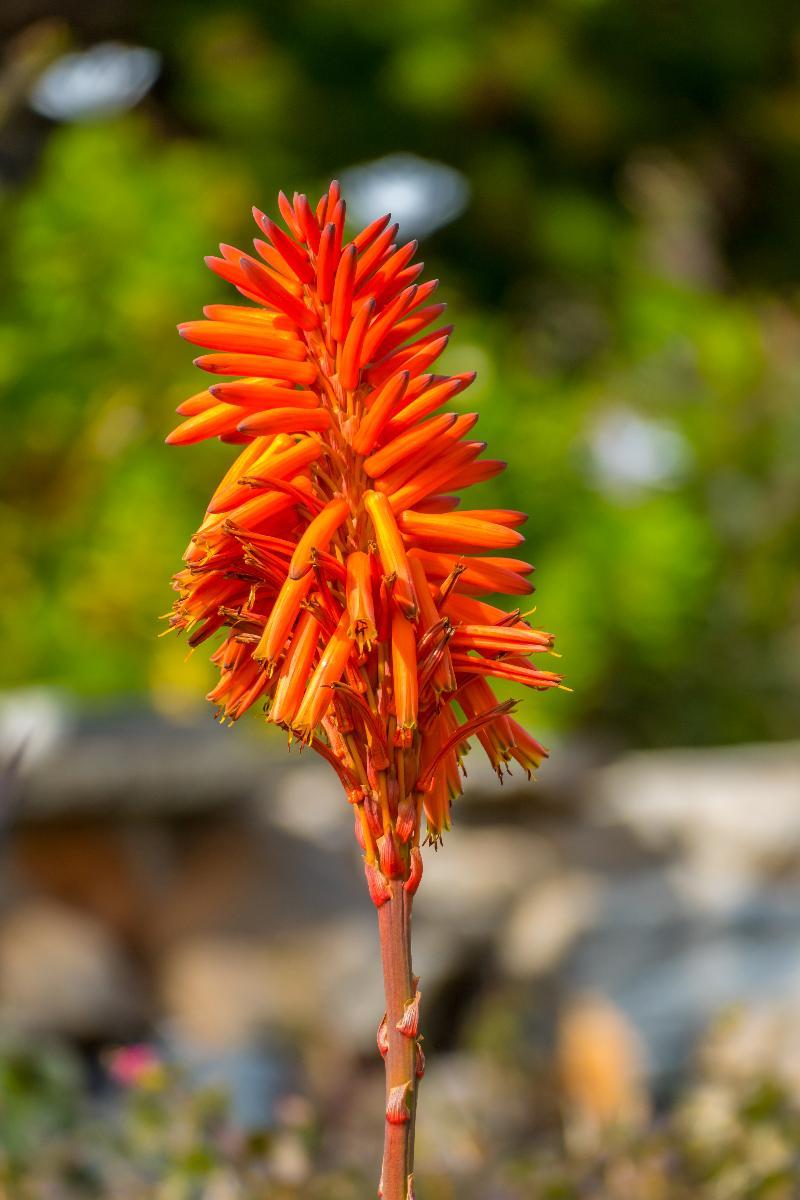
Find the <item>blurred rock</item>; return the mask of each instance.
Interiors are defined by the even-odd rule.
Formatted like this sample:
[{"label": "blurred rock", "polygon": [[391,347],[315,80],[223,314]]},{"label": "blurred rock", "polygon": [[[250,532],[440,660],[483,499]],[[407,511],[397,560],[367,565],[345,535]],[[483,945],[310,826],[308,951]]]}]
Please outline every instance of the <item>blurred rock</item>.
[{"label": "blurred rock", "polygon": [[78,819],[70,821],[60,820],[21,827],[15,831],[8,853],[8,874],[19,888],[47,896],[71,909],[86,913],[117,935],[129,939],[139,948],[151,926],[143,918],[148,906],[148,897],[161,859],[163,865],[164,833],[144,822],[128,828],[123,824]]},{"label": "blurred rock", "polygon": [[270,1029],[297,1033],[307,1027],[325,1028],[350,1048],[371,1049],[384,1004],[379,967],[377,938],[371,922],[352,918],[309,931],[301,938],[202,936],[182,939],[165,957],[159,974],[160,988],[167,1014],[183,1035],[198,1044],[225,1049],[243,1044]]},{"label": "blurred rock", "polygon": [[117,818],[124,813],[143,815],[203,811],[247,798],[263,783],[265,776],[287,768],[272,739],[251,737],[245,728],[232,730],[221,728],[208,713],[205,720],[174,723],[148,709],[124,706],[95,712],[80,710],[57,690],[34,689],[4,695],[0,712],[0,754],[8,758],[21,747],[24,751],[20,773],[20,821],[40,821],[62,814],[92,813]]},{"label": "blurred rock", "polygon": [[585,874],[563,870],[529,888],[515,905],[499,937],[497,957],[502,969],[511,977],[530,977],[556,970],[579,934],[594,924],[601,885],[597,879]]},{"label": "blurred rock", "polygon": [[800,868],[800,743],[784,743],[771,746],[746,746],[696,750],[673,750],[632,754],[610,766],[597,770],[589,779],[588,788],[610,819],[630,824],[643,844],[679,853],[683,868],[679,878],[695,899],[717,906],[736,901],[758,880]]},{"label": "blurred rock", "polygon": [[[25,805],[9,830],[0,897],[0,944],[11,968],[0,993],[0,1015],[19,1011],[68,1034],[95,1023],[99,1033],[135,1015],[169,1027],[171,1037],[222,1060],[274,1036],[301,1045],[323,1092],[331,1063],[313,1048],[311,1032],[336,1047],[339,1074],[374,1056],[374,1031],[384,1006],[374,914],[365,889],[351,830],[352,814],[331,771],[311,755],[284,755],[274,765],[262,741],[205,724],[180,726],[151,715],[56,716],[42,705],[49,733],[32,743],[19,775]],[[469,788],[441,852],[426,848],[424,880],[414,906],[414,967],[422,978],[424,1029],[438,1050],[455,1048],[497,968],[520,993],[524,1005],[519,1034],[536,1054],[549,1048],[561,997],[600,992],[642,1037],[653,1079],[667,1088],[689,1060],[693,1043],[720,1008],[738,1001],[784,1004],[800,994],[800,807],[799,746],[640,753],[599,768],[600,749],[588,743],[562,748],[534,786],[520,775],[499,784],[477,753],[471,756]],[[14,922],[28,920],[32,896],[76,926],[36,924],[29,954]],[[100,975],[91,1007],[72,1000],[90,957]],[[126,963],[140,964],[143,986],[127,986]],[[125,999],[118,1015],[110,998],[121,988]]]},{"label": "blurred rock", "polygon": [[738,1002],[750,1004],[796,995],[800,973],[797,945],[800,938],[800,889],[757,892],[736,907],[715,915],[689,901],[675,886],[671,872],[668,868],[605,881],[594,923],[577,941],[559,971],[564,986],[573,989],[597,989],[612,1000],[631,1020],[645,1040],[651,1072],[668,1088],[688,1064],[695,1042],[720,1010]]},{"label": "blurred rock", "polygon": [[269,961],[263,946],[240,939],[198,936],[184,939],[165,958],[160,975],[160,992],[168,1019],[176,1026],[181,1036],[195,1043],[221,1051],[238,1046],[257,1036],[264,1025],[279,1018],[304,998],[304,987],[287,989],[295,975],[280,964]]},{"label": "blurred rock", "polygon": [[448,836],[441,852],[427,852],[425,858],[424,881],[415,901],[415,915],[422,921],[447,924],[451,936],[459,938],[482,938],[495,933],[498,921],[507,913],[516,897],[531,883],[553,870],[555,860],[552,849],[543,838],[526,830],[503,826],[474,828],[461,825]]},{"label": "blurred rock", "polygon": [[458,800],[454,810],[454,825],[459,828],[463,821],[503,822],[512,819],[526,823],[544,815],[566,817],[583,800],[587,773],[608,761],[610,750],[602,739],[571,735],[568,739],[554,738],[549,741],[550,755],[530,780],[524,771],[514,764],[511,774],[507,774],[500,780],[480,748],[475,746],[465,760],[466,776],[463,796]]},{"label": "blurred rock", "polygon": [[617,835],[633,836],[641,848],[639,861],[630,860],[623,870],[604,872],[594,919],[573,946],[562,967],[563,978],[570,988],[597,988],[625,1012],[646,1041],[651,1070],[667,1086],[688,1063],[693,1045],[719,1011],[739,1002],[757,1007],[793,1004],[800,993],[800,814],[800,743],[767,746],[661,751],[632,754],[587,776],[587,801],[601,842]]},{"label": "blurred rock", "polygon": [[328,764],[324,763],[309,751],[302,762],[295,761],[292,769],[277,772],[270,781],[269,786],[261,789],[254,801],[254,808],[267,825],[308,841],[323,849],[350,847],[352,843],[352,810],[346,800],[339,780]]},{"label": "blurred rock", "polygon": [[347,1051],[371,1058],[374,1054],[376,1029],[385,1008],[385,1002],[380,968],[379,945],[374,909],[370,903],[369,909],[326,924],[308,940],[305,974],[315,991],[310,1023],[319,1027],[321,1021]]},{"label": "blurred rock", "polygon": [[[323,922],[298,937],[263,934],[246,938],[234,934],[198,935],[179,939],[163,958],[158,973],[158,989],[164,1008],[177,1035],[198,1045],[223,1051],[252,1042],[270,1030],[291,1036],[312,1029],[325,1038],[335,1039],[348,1054],[372,1058],[375,1048],[375,1032],[385,1006],[374,912],[365,906],[365,911]],[[415,931],[415,969],[422,974],[425,1006],[435,1006],[438,994],[471,957],[459,940],[422,921]]]},{"label": "blurred rock", "polygon": [[35,900],[21,905],[0,923],[0,1019],[8,1027],[32,1033],[58,1033],[81,1039],[116,1038],[127,1035],[143,1019],[144,1007],[141,985],[109,931],[100,922],[67,907],[49,901]]},{"label": "blurred rock", "polygon": [[0,755],[7,760],[18,756],[21,773],[32,764],[46,761],[66,744],[75,727],[75,716],[66,696],[56,689],[30,687],[11,693],[0,694]]}]

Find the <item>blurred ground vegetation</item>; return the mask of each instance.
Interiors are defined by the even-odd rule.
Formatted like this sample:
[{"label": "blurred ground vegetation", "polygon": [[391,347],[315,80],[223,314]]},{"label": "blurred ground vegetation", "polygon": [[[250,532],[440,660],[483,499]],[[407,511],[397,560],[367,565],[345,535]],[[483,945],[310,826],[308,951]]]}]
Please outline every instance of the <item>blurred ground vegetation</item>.
[{"label": "blurred ground vegetation", "polygon": [[[154,637],[155,617],[171,603],[167,584],[228,449],[167,450],[162,443],[176,403],[202,386],[174,326],[226,292],[201,263],[217,242],[248,239],[250,203],[272,209],[277,188],[317,190],[345,167],[405,150],[455,166],[469,180],[472,201],[462,218],[423,241],[422,252],[458,326],[448,366],[479,369],[479,382],[465,399],[481,408],[481,434],[510,462],[507,474],[483,490],[487,498],[529,509],[528,552],[537,566],[542,624],[555,631],[573,696],[536,701],[535,725],[600,729],[640,744],[752,740],[792,735],[799,715],[800,371],[800,14],[788,0],[639,4],[632,0],[555,0],[527,6],[502,0],[399,0],[388,6],[329,0],[274,6],[161,0],[160,4],[64,8],[66,36],[79,45],[114,36],[160,50],[165,65],[155,91],[134,111],[111,120],[58,125],[12,110],[2,132],[0,370],[4,432],[0,448],[2,685],[53,684],[95,697],[143,692],[172,710],[193,701],[208,675],[200,655],[186,667],[180,642]],[[20,50],[14,2],[4,16],[7,74]]]},{"label": "blurred ground vegetation", "polygon": [[[88,1099],[79,1062],[57,1045],[21,1048],[7,1043],[0,1054],[1,1110],[0,1149],[0,1194],[16,1200],[146,1200],[251,1200],[268,1195],[276,1200],[357,1200],[373,1190],[362,1169],[330,1162],[332,1148],[323,1146],[319,1117],[307,1100],[287,1096],[270,1128],[245,1134],[231,1125],[225,1093],[209,1085],[199,1086],[157,1059],[112,1090],[106,1078],[100,1098]],[[542,1081],[527,1079],[532,1110],[525,1144],[502,1147],[476,1140],[468,1166],[455,1177],[427,1161],[417,1173],[429,1200],[530,1200],[697,1200],[791,1200],[796,1194],[796,1167],[800,1120],[796,1093],[774,1077],[727,1069],[708,1050],[668,1113],[646,1123],[607,1129],[590,1143],[576,1142],[556,1127],[537,1126],[535,1112],[543,1108]]]}]

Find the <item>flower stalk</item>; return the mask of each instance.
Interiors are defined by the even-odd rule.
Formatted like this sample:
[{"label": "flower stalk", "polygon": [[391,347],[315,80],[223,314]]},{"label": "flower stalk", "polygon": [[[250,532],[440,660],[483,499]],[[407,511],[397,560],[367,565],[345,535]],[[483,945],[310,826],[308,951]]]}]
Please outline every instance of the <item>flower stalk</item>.
[{"label": "flower stalk", "polygon": [[413,895],[400,880],[391,880],[387,886],[388,895],[378,908],[378,922],[386,1003],[386,1011],[378,1031],[378,1046],[384,1059],[386,1080],[386,1103],[384,1149],[380,1193],[384,1200],[404,1200],[413,1193],[414,1143],[417,1091],[421,1074],[418,1070],[421,1051],[419,1040],[419,999],[418,982],[412,973],[411,956],[411,914]]},{"label": "flower stalk", "polygon": [[397,246],[398,227],[382,217],[346,242],[345,205],[335,181],[315,207],[302,195],[278,198],[286,231],[256,209],[255,257],[227,245],[207,261],[211,270],[237,289],[244,303],[208,305],[203,319],[178,326],[183,337],[208,351],[195,364],[222,380],[179,405],[182,421],[166,441],[185,445],[211,437],[238,447],[173,580],[178,596],[169,618],[172,629],[186,633],[191,648],[216,637],[212,658],[220,677],[208,695],[221,721],[235,721],[256,705],[293,740],[311,745],[336,771],[352,809],[370,897],[377,909],[387,1005],[378,1040],[386,1069],[383,1200],[411,1200],[418,1087],[424,1064],[419,1031],[420,997],[411,964],[411,908],[422,874],[422,843],[438,843],[450,825],[452,802],[462,793],[462,759],[477,740],[500,778],[514,760],[530,774],[548,753],[511,716],[512,702],[498,703],[491,681],[506,680],[540,690],[561,686],[561,676],[533,663],[533,655],[551,653],[553,638],[485,597],[529,594],[531,564],[507,554],[521,543],[524,514],[506,509],[461,509],[457,491],[496,476],[505,464],[481,457],[486,445],[470,438],[478,414],[442,411],[475,377],[433,373],[452,328],[433,329],[445,306],[429,302],[438,282],[420,283],[415,241]]}]

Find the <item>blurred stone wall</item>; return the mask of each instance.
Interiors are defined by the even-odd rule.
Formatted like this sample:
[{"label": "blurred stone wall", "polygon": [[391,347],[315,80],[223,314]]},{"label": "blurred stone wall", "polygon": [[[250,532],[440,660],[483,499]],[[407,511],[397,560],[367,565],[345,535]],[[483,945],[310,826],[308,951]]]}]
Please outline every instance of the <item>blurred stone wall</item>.
[{"label": "blurred stone wall", "polygon": [[[0,1028],[29,1034],[66,1036],[84,1047],[155,1037],[187,1061],[228,1072],[243,1121],[256,1117],[289,1085],[310,1089],[336,1104],[334,1081],[374,1061],[374,1029],[383,1009],[374,915],[361,878],[349,812],[332,772],[310,753],[286,755],[280,745],[212,724],[172,725],[151,714],[130,712],[89,718],[62,711],[52,699],[40,712],[24,754],[4,775],[4,863],[0,879]],[[452,1104],[449,1086],[462,1086],[474,1096],[469,1052],[486,1043],[557,1072],[584,1119],[643,1103],[644,1092],[667,1093],[689,1060],[696,1039],[719,1010],[739,1001],[777,1022],[800,1000],[800,745],[643,753],[604,762],[597,747],[560,745],[534,785],[515,775],[501,786],[473,755],[467,792],[442,851],[428,850],[415,912],[415,966],[422,978],[424,1025],[434,1067],[429,1103]]]}]

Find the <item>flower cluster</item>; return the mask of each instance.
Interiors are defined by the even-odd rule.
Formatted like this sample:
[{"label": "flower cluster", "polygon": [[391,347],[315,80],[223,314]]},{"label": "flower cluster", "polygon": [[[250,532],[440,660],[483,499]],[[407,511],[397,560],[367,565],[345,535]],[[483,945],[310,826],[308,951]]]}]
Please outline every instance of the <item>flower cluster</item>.
[{"label": "flower cluster", "polygon": [[214,493],[173,584],[179,595],[169,620],[195,647],[222,629],[226,635],[212,655],[220,676],[209,696],[223,718],[236,719],[258,702],[272,721],[315,748],[337,771],[352,805],[373,899],[380,905],[388,880],[402,879],[413,893],[421,873],[419,843],[423,814],[431,841],[449,826],[451,802],[461,791],[461,760],[476,737],[498,774],[514,759],[530,773],[547,753],[512,717],[512,702],[498,703],[490,680],[506,680],[543,690],[560,684],[560,677],[532,660],[552,648],[552,637],[481,597],[530,593],[530,564],[510,555],[522,540],[523,512],[501,509],[462,509],[456,492],[499,474],[505,464],[482,456],[486,445],[472,436],[478,414],[447,411],[445,405],[472,383],[473,374],[440,375],[433,370],[452,329],[434,326],[446,307],[432,300],[438,281],[418,282],[424,265],[413,261],[417,243],[397,244],[398,227],[382,216],[345,244],[345,205],[336,182],[314,208],[303,194],[278,200],[286,229],[256,209],[255,256],[226,245],[207,261],[248,303],[207,305],[204,319],[180,325],[181,336],[207,350],[195,364],[221,380],[179,405],[183,421],[166,440],[181,445],[212,437],[243,447]]}]

